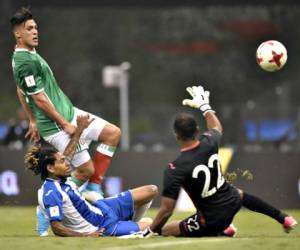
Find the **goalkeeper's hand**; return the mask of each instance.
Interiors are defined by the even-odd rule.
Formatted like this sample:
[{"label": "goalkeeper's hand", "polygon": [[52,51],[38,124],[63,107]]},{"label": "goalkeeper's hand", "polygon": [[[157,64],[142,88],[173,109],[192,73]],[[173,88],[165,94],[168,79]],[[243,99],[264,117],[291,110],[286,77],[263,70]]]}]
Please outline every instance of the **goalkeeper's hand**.
[{"label": "goalkeeper's hand", "polygon": [[204,88],[201,86],[192,86],[194,87],[189,87],[186,89],[189,94],[191,95],[193,99],[184,99],[182,102],[183,105],[192,107],[193,108],[200,109],[204,115],[209,111],[210,111],[214,112],[211,107],[209,103],[209,95],[210,95],[209,91],[204,91]]}]

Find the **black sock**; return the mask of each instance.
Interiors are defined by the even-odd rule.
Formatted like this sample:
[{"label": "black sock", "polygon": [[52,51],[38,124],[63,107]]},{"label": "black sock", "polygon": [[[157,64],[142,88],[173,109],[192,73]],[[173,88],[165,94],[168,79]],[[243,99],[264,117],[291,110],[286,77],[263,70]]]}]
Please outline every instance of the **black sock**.
[{"label": "black sock", "polygon": [[243,195],[243,206],[247,208],[252,211],[261,213],[271,217],[276,220],[280,223],[282,224],[284,221],[284,219],[287,215],[281,212],[281,211],[274,207],[270,205],[264,201],[259,198],[244,192]]}]

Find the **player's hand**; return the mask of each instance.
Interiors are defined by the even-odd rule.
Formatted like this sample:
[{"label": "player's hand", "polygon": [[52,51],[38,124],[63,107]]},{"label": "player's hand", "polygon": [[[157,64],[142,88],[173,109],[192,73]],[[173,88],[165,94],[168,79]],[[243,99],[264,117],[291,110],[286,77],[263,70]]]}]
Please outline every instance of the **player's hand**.
[{"label": "player's hand", "polygon": [[103,228],[102,228],[98,230],[97,231],[86,235],[88,237],[102,237],[103,236],[103,232],[106,230]]},{"label": "player's hand", "polygon": [[25,134],[25,138],[29,138],[30,141],[34,141],[35,143],[39,141],[40,140],[40,136],[36,125],[35,121],[30,121],[29,123],[29,127],[27,133]]},{"label": "player's hand", "polygon": [[62,127],[64,131],[70,135],[73,135],[74,134],[76,130],[76,126],[72,125],[72,124],[68,122],[66,123],[62,126]]},{"label": "player's hand", "polygon": [[193,99],[184,99],[182,102],[183,105],[192,107],[193,108],[200,109],[204,115],[209,111],[213,111],[209,103],[209,95],[210,95],[209,91],[205,91],[203,87],[201,86],[192,86],[194,87],[189,87],[186,89],[188,93],[192,96]]},{"label": "player's hand", "polygon": [[88,127],[91,123],[92,122],[93,122],[95,118],[91,118],[91,120],[89,115],[78,115],[76,119],[78,128],[81,130],[83,130]]},{"label": "player's hand", "polygon": [[158,234],[154,232],[149,228],[151,227],[148,227],[142,231],[143,238],[148,238],[153,236],[158,235]]}]

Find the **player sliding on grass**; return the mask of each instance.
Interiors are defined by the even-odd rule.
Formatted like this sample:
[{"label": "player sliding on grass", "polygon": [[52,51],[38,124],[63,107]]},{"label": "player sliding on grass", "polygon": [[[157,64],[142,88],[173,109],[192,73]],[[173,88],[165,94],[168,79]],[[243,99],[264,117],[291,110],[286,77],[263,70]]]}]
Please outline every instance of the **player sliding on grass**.
[{"label": "player sliding on grass", "polygon": [[[234,187],[225,180],[221,172],[220,163],[218,155],[218,151],[223,130],[220,122],[209,104],[209,92],[204,90],[202,86],[187,87],[187,90],[193,99],[189,99],[183,100],[183,104],[200,110],[205,118],[208,131],[203,133],[198,140],[199,130],[194,117],[188,114],[181,114],[176,117],[174,124],[174,129],[176,137],[181,149],[181,153],[175,161],[169,164],[164,173],[164,181],[160,208],[154,220],[152,225],[143,232],[131,236],[134,237],[147,237],[153,235],[153,232],[166,236],[178,236],[193,237],[227,235],[228,236],[234,236],[236,229],[230,225],[235,215],[240,209],[243,206],[253,211],[261,213],[271,217],[281,223],[285,231],[288,232],[294,228],[297,224],[296,220],[258,198]],[[189,217],[181,221],[166,223],[173,212],[179,193],[181,186],[185,190],[195,205],[197,212]]]},{"label": "player sliding on grass", "polygon": [[36,174],[40,174],[44,182],[38,194],[39,205],[50,221],[51,227],[55,235],[62,236],[117,236],[124,235],[143,230],[151,223],[149,222],[140,220],[150,206],[153,198],[157,193],[157,187],[154,185],[147,185],[124,192],[115,197],[88,202],[79,194],[75,184],[67,180],[71,172],[71,168],[67,162],[73,157],[77,144],[82,133],[93,121],[93,119],[89,120],[88,116],[77,116],[77,126],[74,133],[63,154],[59,152],[50,145],[47,147],[33,147],[25,154],[25,162],[30,170]]}]

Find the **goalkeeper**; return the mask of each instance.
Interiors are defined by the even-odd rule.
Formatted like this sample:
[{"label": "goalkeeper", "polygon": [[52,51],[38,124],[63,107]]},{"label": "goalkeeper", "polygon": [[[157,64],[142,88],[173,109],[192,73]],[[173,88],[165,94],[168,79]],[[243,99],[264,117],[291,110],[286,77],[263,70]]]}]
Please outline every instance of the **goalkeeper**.
[{"label": "goalkeeper", "polygon": [[[213,236],[223,235],[228,236],[234,236],[236,233],[236,229],[231,223],[235,215],[240,209],[243,206],[249,209],[266,215],[276,220],[282,225],[286,233],[294,228],[297,223],[295,219],[270,205],[258,198],[232,186],[225,180],[221,172],[218,151],[223,130],[221,124],[210,105],[209,100],[209,92],[204,90],[202,86],[187,87],[188,92],[193,98],[184,100],[182,104],[200,110],[206,121],[207,131],[198,138],[199,129],[195,120],[190,114],[181,114],[176,117],[174,124],[175,135],[181,149],[181,153],[176,160],[169,164],[164,173],[163,189],[160,208],[151,226],[142,232],[132,235],[132,237],[147,237],[157,233],[166,236],[181,236],[190,237]],[[197,210],[196,213],[181,221],[177,221],[166,224],[173,212],[179,193],[181,187],[187,192]]]}]

